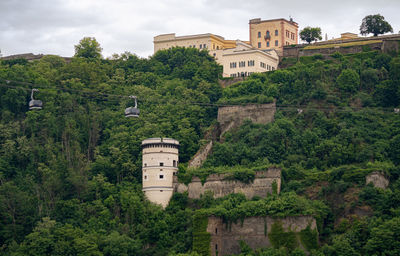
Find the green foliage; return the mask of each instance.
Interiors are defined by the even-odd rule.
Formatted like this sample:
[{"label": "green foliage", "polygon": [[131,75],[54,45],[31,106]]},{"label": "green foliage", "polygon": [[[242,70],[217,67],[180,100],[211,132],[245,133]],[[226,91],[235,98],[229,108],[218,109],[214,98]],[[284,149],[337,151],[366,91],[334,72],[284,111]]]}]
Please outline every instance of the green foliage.
[{"label": "green foliage", "polygon": [[201,255],[207,256],[211,254],[210,250],[211,234],[207,232],[206,231],[208,223],[208,216],[202,212],[198,211],[193,216],[193,252],[195,252]]},{"label": "green foliage", "polygon": [[[76,58],[67,63],[58,56],[46,56],[38,61],[0,61],[0,83],[11,86],[0,88],[0,255],[40,255],[49,254],[78,255],[178,255],[195,249],[209,255],[210,234],[206,233],[206,215],[221,216],[228,224],[252,216],[273,216],[278,217],[311,215],[316,217],[322,248],[310,251],[311,255],[394,255],[398,254],[397,219],[400,215],[399,117],[392,109],[399,106],[399,58],[371,51],[325,59],[319,55],[306,57],[289,68],[253,75],[244,81],[223,89],[217,83],[222,69],[207,52],[189,48],[176,48],[159,52],[147,60],[126,52],[107,60],[101,59],[98,54]],[[277,165],[283,168],[282,194],[248,200],[240,193],[216,199],[208,192],[198,200],[190,200],[186,194],[174,194],[166,210],[147,201],[141,189],[141,141],[147,137],[173,137],[180,141],[179,179],[188,183],[194,174],[204,180],[212,173],[224,173],[226,178],[251,182],[255,171]],[[201,169],[186,169],[185,164],[203,144],[201,140],[216,119],[218,109],[212,104],[225,102],[231,104],[271,102],[273,98],[278,107],[273,124],[244,123],[239,129],[226,133],[221,141],[214,143],[213,152]],[[383,190],[364,185],[366,175],[372,171],[384,172],[390,180],[390,188]],[[34,95],[45,103],[41,111],[26,111],[30,97],[26,82],[38,84],[40,91]],[[141,116],[134,120],[125,118],[122,111],[133,102],[115,95],[137,95]],[[302,251],[269,248],[252,251],[252,255],[304,255]],[[347,214],[356,213],[366,208],[367,219],[350,218]],[[334,227],[338,217],[347,219],[346,225]]]},{"label": "green foliage", "polygon": [[185,184],[189,184],[194,176],[199,177],[204,184],[207,178],[211,174],[222,174],[221,178],[223,178],[226,180],[236,180],[241,181],[245,183],[249,183],[253,181],[255,177],[255,172],[258,171],[268,170],[268,168],[274,166],[269,164],[265,164],[263,165],[258,165],[250,167],[240,165],[232,166],[234,167],[229,166],[209,167],[205,166],[200,168],[188,168],[190,169],[181,168],[178,174],[178,178],[180,182]]},{"label": "green foliage", "polygon": [[318,200],[313,201],[297,195],[292,192],[288,193],[282,193],[278,196],[273,195],[266,198],[253,201],[246,201],[244,195],[236,194],[229,195],[217,201],[214,207],[207,209],[203,209],[203,213],[209,216],[211,215],[221,217],[228,221],[235,221],[253,216],[270,216],[281,217],[305,215],[310,215],[314,216],[319,220],[324,219],[329,212],[327,206]]},{"label": "green foliage", "polygon": [[311,229],[311,227],[309,224],[306,229],[304,229],[299,232],[300,240],[303,246],[309,251],[313,250],[318,248],[318,231],[315,229]]},{"label": "green foliage", "polygon": [[339,89],[340,89],[345,92],[353,92],[357,90],[359,86],[360,82],[360,78],[356,71],[355,71],[351,69],[345,69],[347,70],[343,70],[339,76],[338,75],[337,81]]},{"label": "green foliage", "polygon": [[101,54],[102,49],[97,41],[94,37],[84,37],[84,38],[80,40],[78,45],[75,45],[75,57],[92,58],[97,59],[102,57]]},{"label": "green foliage", "polygon": [[389,32],[393,32],[393,29],[390,24],[386,21],[384,17],[379,14],[374,14],[376,15],[369,15],[363,18],[362,23],[360,27],[360,32],[362,35],[366,35],[371,33],[375,36]]},{"label": "green foliage", "polygon": [[268,234],[269,239],[271,243],[274,248],[278,249],[283,247],[288,249],[290,251],[294,250],[294,248],[298,246],[297,238],[295,232],[290,230],[286,231],[284,229],[281,222],[277,221],[272,224],[271,229],[271,230]]},{"label": "green foliage", "polygon": [[302,30],[300,32],[300,39],[310,44],[313,41],[322,40],[321,32],[321,28],[317,27],[308,27],[310,26],[306,27]]}]

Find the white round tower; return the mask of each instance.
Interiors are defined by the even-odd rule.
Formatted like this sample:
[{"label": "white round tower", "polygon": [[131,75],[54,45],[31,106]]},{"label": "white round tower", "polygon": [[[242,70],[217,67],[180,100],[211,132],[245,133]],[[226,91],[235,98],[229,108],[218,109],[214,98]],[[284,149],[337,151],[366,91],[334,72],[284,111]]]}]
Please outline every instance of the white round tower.
[{"label": "white round tower", "polygon": [[142,141],[142,170],[143,190],[147,198],[152,202],[162,205],[164,209],[168,205],[169,201],[173,194],[173,176],[178,171],[179,149],[179,142],[176,140],[168,138],[150,138]]}]

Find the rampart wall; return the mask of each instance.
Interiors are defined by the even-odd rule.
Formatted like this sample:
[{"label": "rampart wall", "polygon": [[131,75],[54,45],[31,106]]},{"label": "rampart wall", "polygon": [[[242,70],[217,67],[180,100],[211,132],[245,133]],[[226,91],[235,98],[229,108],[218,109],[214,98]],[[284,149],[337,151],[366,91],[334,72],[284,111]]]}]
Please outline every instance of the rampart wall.
[{"label": "rampart wall", "polygon": [[[362,52],[367,48],[371,50],[377,50],[381,51],[385,53],[389,53],[394,51],[397,52],[399,51],[399,46],[400,34],[390,35],[374,37],[361,38],[349,39],[345,40],[325,41],[315,43],[310,46],[322,47],[317,49],[307,49],[308,44],[301,44],[292,46],[284,46],[283,55],[282,57],[298,58],[304,56],[311,56],[316,54],[329,55],[333,54],[336,52],[343,54],[352,54]],[[324,47],[332,44],[332,47]]]},{"label": "rampart wall", "polygon": [[[207,232],[211,234],[210,251],[212,256],[220,255],[221,256],[225,255],[238,254],[241,252],[240,247],[240,241],[242,240],[253,249],[267,247],[271,247],[270,235],[274,223],[280,222],[276,224],[282,225],[285,232],[292,231],[296,233],[307,228],[308,226],[313,230],[317,230],[316,220],[311,216],[296,216],[292,217],[279,218],[267,217],[249,217],[244,219],[243,222],[232,223],[228,225],[219,217],[209,217],[208,220]],[[297,243],[298,247],[305,249],[298,235],[296,235]]]},{"label": "rampart wall", "polygon": [[200,198],[206,191],[210,191],[215,198],[223,197],[232,193],[243,193],[249,200],[255,196],[258,196],[264,198],[269,194],[274,193],[273,184],[276,183],[276,193],[280,193],[281,183],[281,169],[277,168],[270,168],[266,171],[256,171],[254,181],[248,184],[240,181],[227,178],[229,174],[210,174],[203,185],[201,181],[198,177],[193,177],[192,182],[187,185],[179,183],[176,176],[174,178],[174,191],[182,193],[187,191],[189,198],[196,199]]},{"label": "rampart wall", "polygon": [[221,107],[218,108],[218,120],[220,128],[220,137],[227,131],[239,127],[246,119],[250,120],[254,123],[263,124],[269,123],[274,121],[274,117],[276,110],[276,103],[275,102],[268,104],[255,104],[241,105]]}]

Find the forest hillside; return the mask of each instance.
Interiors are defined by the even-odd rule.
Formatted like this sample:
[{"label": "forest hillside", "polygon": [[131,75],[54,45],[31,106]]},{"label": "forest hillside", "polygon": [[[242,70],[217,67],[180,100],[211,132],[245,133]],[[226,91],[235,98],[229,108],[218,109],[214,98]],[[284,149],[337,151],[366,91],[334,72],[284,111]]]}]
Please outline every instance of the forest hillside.
[{"label": "forest hillside", "polygon": [[[207,215],[220,216],[229,222],[256,215],[280,216],[313,215],[317,221],[319,237],[309,243],[311,255],[399,255],[400,248],[400,114],[395,112],[400,103],[400,56],[371,51],[350,55],[334,54],[328,58],[321,55],[302,58],[290,68],[254,75],[223,90],[218,83],[222,69],[207,52],[191,48],[175,48],[158,52],[147,60],[127,53],[109,59],[76,57],[67,63],[63,58],[48,55],[33,63],[22,59],[0,61],[0,255],[197,255],[205,249],[193,247],[193,234]],[[179,179],[186,182],[194,175],[205,177],[213,172],[233,172],[238,179],[252,179],[255,171],[274,166],[282,167],[282,194],[248,200],[241,193],[214,200],[210,194],[194,201],[185,194],[176,193],[165,210],[145,199],[141,189],[141,141],[150,137],[170,137],[180,141]],[[218,106],[224,104],[266,103],[276,99],[277,109],[274,122],[264,125],[247,122],[237,129],[226,133],[220,142],[215,143],[212,153],[200,169],[189,169],[186,164],[204,143],[203,137],[216,122]],[[254,251],[243,245],[242,255],[306,255],[303,251],[285,242],[273,247]],[[365,183],[365,176],[376,171],[381,173],[390,181],[388,189],[379,189]],[[140,118],[124,118],[124,109],[135,104],[128,95],[137,95]],[[27,111],[32,88],[40,89],[33,96],[43,101],[43,110]]]}]

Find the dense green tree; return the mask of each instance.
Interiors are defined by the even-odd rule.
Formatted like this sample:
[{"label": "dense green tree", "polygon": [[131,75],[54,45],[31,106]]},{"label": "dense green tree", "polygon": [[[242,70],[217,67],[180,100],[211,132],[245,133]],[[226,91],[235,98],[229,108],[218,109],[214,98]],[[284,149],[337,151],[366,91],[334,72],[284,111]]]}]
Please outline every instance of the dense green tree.
[{"label": "dense green tree", "polygon": [[101,53],[102,51],[102,47],[101,49],[100,45],[94,37],[85,37],[79,41],[79,44],[75,45],[75,57],[92,58],[93,58],[97,59],[102,57]]},{"label": "dense green tree", "polygon": [[341,72],[337,79],[338,87],[345,92],[352,92],[356,91],[359,87],[360,82],[360,78],[357,72],[351,69],[346,69]]},{"label": "dense green tree", "polygon": [[322,40],[321,32],[321,28],[317,27],[308,27],[310,26],[306,27],[302,30],[300,32],[300,39],[310,44],[313,41]]},{"label": "dense green tree", "polygon": [[362,23],[360,27],[360,32],[362,35],[366,35],[371,33],[375,36],[389,32],[393,32],[393,29],[390,24],[386,21],[384,17],[379,14],[374,14],[376,15],[369,15],[363,18]]}]

